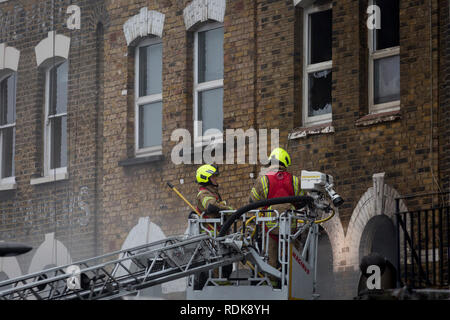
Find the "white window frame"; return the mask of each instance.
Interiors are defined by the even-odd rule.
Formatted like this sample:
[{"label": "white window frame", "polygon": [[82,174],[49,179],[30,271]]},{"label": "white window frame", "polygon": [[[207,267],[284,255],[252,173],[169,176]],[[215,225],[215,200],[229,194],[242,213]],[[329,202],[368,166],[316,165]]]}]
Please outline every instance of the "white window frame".
[{"label": "white window frame", "polygon": [[[195,31],[194,38],[194,66],[193,64],[194,72],[194,98],[193,96],[194,104],[194,145],[197,147],[205,146],[211,143],[212,140],[214,140],[214,144],[223,143],[223,133],[217,134],[203,135],[202,121],[199,121],[198,97],[200,92],[214,89],[223,88],[223,84],[224,82],[223,78],[221,79],[199,83],[198,82],[198,34],[202,32],[220,28],[224,28],[223,23],[212,22],[203,26]],[[222,113],[223,111],[223,100],[222,102]]]},{"label": "white window frame", "polygon": [[[369,62],[368,69],[369,67],[368,78],[369,113],[374,114],[378,113],[385,112],[395,111],[400,109],[400,100],[393,101],[379,104],[375,104],[374,101],[374,61],[380,59],[400,55],[400,46],[393,47],[387,48],[380,50],[375,50],[374,45],[375,35],[376,29],[372,30],[368,29],[368,36]],[[372,0],[369,0],[369,5],[374,5],[376,1]]]},{"label": "white window frame", "polygon": [[308,75],[314,72],[318,72],[331,69],[333,65],[332,60],[314,64],[309,64],[310,52],[310,21],[309,17],[311,14],[332,9],[332,4],[331,3],[319,6],[311,6],[305,9],[304,8],[303,25],[303,95],[303,122],[304,126],[311,125],[321,124],[329,122],[332,120],[332,113],[314,116],[309,116],[309,80]]},{"label": "white window frame", "polygon": [[158,146],[154,146],[145,148],[139,148],[139,132],[140,128],[139,113],[139,107],[143,105],[160,102],[162,102],[162,92],[158,94],[148,95],[150,96],[139,97],[139,84],[140,74],[139,61],[140,57],[139,53],[141,47],[143,47],[151,45],[162,44],[162,39],[158,37],[151,37],[153,38],[146,39],[140,42],[138,46],[136,46],[135,51],[135,157],[143,157],[155,155],[162,155],[162,144]]},{"label": "white window frame", "polygon": [[[58,67],[64,63],[69,61],[65,60],[54,65],[49,66],[46,70],[45,75],[45,114],[44,137],[44,176],[49,177],[55,180],[58,180],[58,178],[66,178],[67,172],[67,166],[58,168],[50,169],[51,161],[51,131],[52,133],[51,123],[50,119],[67,116],[67,112],[53,115],[49,116],[50,110],[50,82],[51,70]],[[69,74],[69,67],[68,72]]]},{"label": "white window frame", "polygon": [[[2,152],[3,148],[3,129],[15,128],[16,122],[4,125],[0,125],[0,191],[5,190],[16,189],[15,171],[11,177],[6,177],[6,178],[2,176],[1,169],[3,165],[3,156]],[[4,81],[11,76],[15,76],[14,104],[15,113],[16,109],[17,103],[16,105],[17,91],[17,78],[18,74],[14,71],[11,71],[0,77],[0,82]],[[13,140],[13,153],[15,158],[15,133],[14,131]]]}]

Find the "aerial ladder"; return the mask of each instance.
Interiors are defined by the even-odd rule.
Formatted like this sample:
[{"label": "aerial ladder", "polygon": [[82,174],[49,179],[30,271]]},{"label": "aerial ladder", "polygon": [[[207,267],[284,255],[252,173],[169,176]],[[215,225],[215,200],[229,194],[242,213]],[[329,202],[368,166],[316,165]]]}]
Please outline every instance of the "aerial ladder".
[{"label": "aerial ladder", "polygon": [[[302,189],[308,191],[308,196],[287,197],[270,199],[253,203],[234,211],[222,211],[220,218],[209,219],[203,215],[190,215],[187,235],[170,237],[162,240],[49,269],[5,281],[0,282],[0,300],[104,300],[121,299],[127,296],[138,296],[143,289],[174,280],[187,277],[186,299],[311,299],[319,297],[316,291],[316,272],[319,225],[331,219],[334,214],[334,207],[338,207],[344,200],[334,191],[332,177],[318,172],[302,171]],[[268,265],[268,251],[269,237],[276,228],[278,232],[278,268]],[[263,210],[259,208],[284,203],[295,203],[297,209],[280,213],[275,210]],[[300,246],[293,243],[303,234],[307,236]],[[268,221],[275,222],[275,226],[267,227]],[[299,228],[291,228],[293,221]],[[328,202],[331,198],[333,205]]]}]

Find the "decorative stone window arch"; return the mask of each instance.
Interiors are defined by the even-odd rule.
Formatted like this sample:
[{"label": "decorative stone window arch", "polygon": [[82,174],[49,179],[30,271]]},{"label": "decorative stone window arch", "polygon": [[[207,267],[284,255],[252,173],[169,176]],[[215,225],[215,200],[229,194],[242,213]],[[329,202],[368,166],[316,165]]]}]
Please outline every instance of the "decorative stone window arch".
[{"label": "decorative stone window arch", "polygon": [[[123,26],[123,30],[127,44],[129,48],[127,56],[133,60],[134,66],[134,128],[133,126],[134,154],[135,158],[155,159],[160,159],[162,154],[163,126],[163,76],[162,72],[163,64],[163,43],[162,39],[164,27],[165,15],[159,12],[143,7],[138,14],[128,19]],[[131,159],[130,164],[134,163],[135,160]],[[129,161],[123,161],[125,165]]]},{"label": "decorative stone window arch", "polygon": [[194,25],[200,22],[204,22],[208,20],[208,19],[223,23],[225,14],[226,6],[226,0],[194,0],[188,5],[187,5],[183,12],[184,19],[186,30],[190,30]]},{"label": "decorative stone window arch", "polygon": [[35,47],[36,59],[37,66],[40,68],[46,68],[50,66],[53,62],[59,63],[63,61],[68,59],[69,55],[71,39],[67,36],[61,35],[56,34],[54,30],[48,33],[48,37],[44,39]]},{"label": "decorative stone window arch", "polygon": [[[193,56],[193,105],[193,125],[194,143],[196,147],[202,147],[208,145],[212,140],[215,143],[222,143],[223,121],[223,96],[224,70],[223,59],[224,53],[223,49],[224,33],[224,28],[223,24],[226,10],[226,0],[194,0],[185,7],[183,12],[185,27],[188,32],[192,32]],[[213,74],[205,75],[204,71],[211,68],[217,71]],[[205,49],[209,46],[209,50]],[[201,60],[204,65],[201,65]]]},{"label": "decorative stone window arch", "polygon": [[44,139],[43,173],[42,177],[31,179],[30,184],[34,185],[68,179],[68,146],[67,133],[68,87],[69,70],[68,61],[71,41],[70,37],[58,34],[54,31],[48,32],[48,37],[44,39],[35,47],[36,61],[38,68],[45,73],[44,97],[45,105]]},{"label": "decorative stone window arch", "polygon": [[154,35],[162,38],[163,32],[164,27],[165,15],[159,12],[151,10],[147,10],[149,9],[145,7],[141,8],[139,14],[136,15],[127,20],[123,26],[123,29],[128,47],[138,38],[142,38],[150,35]]},{"label": "decorative stone window arch", "polygon": [[16,115],[17,76],[20,56],[20,51],[12,47],[8,47],[5,43],[0,43],[0,93],[2,101],[0,104],[1,113],[7,117],[0,119],[0,168],[0,190],[10,190],[16,188],[15,172],[15,137]]},{"label": "decorative stone window arch", "polygon": [[316,0],[293,0],[294,6],[298,6],[297,5],[301,7],[305,8],[313,4]]},{"label": "decorative stone window arch", "polygon": [[5,43],[1,43],[0,46],[0,78],[11,72],[17,72],[18,70],[19,61],[20,57],[20,51],[12,47],[8,47]]}]

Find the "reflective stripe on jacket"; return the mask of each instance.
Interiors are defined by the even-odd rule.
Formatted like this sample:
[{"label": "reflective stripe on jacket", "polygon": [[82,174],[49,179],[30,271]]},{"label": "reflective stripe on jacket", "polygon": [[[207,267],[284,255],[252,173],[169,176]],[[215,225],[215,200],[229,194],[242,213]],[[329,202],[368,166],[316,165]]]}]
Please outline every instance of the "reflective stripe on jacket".
[{"label": "reflective stripe on jacket", "polygon": [[[258,179],[251,191],[250,198],[252,202],[279,197],[304,195],[304,192],[301,190],[298,177],[290,174],[284,168],[280,168],[277,170],[271,171]],[[264,209],[274,209],[281,213],[289,209],[294,209],[294,206],[290,204],[273,205]],[[276,225],[275,221],[271,222],[267,222],[266,224],[269,229]],[[275,213],[267,212],[265,216],[271,217]],[[291,225],[296,228],[296,223],[294,220]]]}]

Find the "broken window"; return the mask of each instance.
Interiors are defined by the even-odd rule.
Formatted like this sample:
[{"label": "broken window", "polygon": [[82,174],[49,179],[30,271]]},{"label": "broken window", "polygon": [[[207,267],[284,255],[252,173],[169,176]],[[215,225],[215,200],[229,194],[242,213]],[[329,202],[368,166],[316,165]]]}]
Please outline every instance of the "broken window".
[{"label": "broken window", "polygon": [[327,114],[331,113],[331,84],[332,74],[331,70],[325,70],[323,71],[313,72],[308,75],[309,79],[308,78],[309,93],[308,91],[309,101],[308,116],[310,117]]},{"label": "broken window", "polygon": [[379,16],[381,23],[381,29],[375,29],[374,46],[375,50],[380,50],[388,48],[395,47],[399,45],[399,0],[376,0],[375,3],[380,9],[381,18]]},{"label": "broken window", "polygon": [[309,63],[312,64],[329,61],[332,59],[332,37],[331,39],[332,27],[331,23],[332,21],[331,10],[327,10],[315,13],[310,15],[310,59]]},{"label": "broken window", "polygon": [[331,105],[332,71],[332,14],[331,5],[324,5],[326,6],[314,7],[305,10],[305,29],[304,43],[305,55],[304,82],[304,98],[303,102],[304,108],[304,124],[315,124],[330,121],[332,109]]}]

